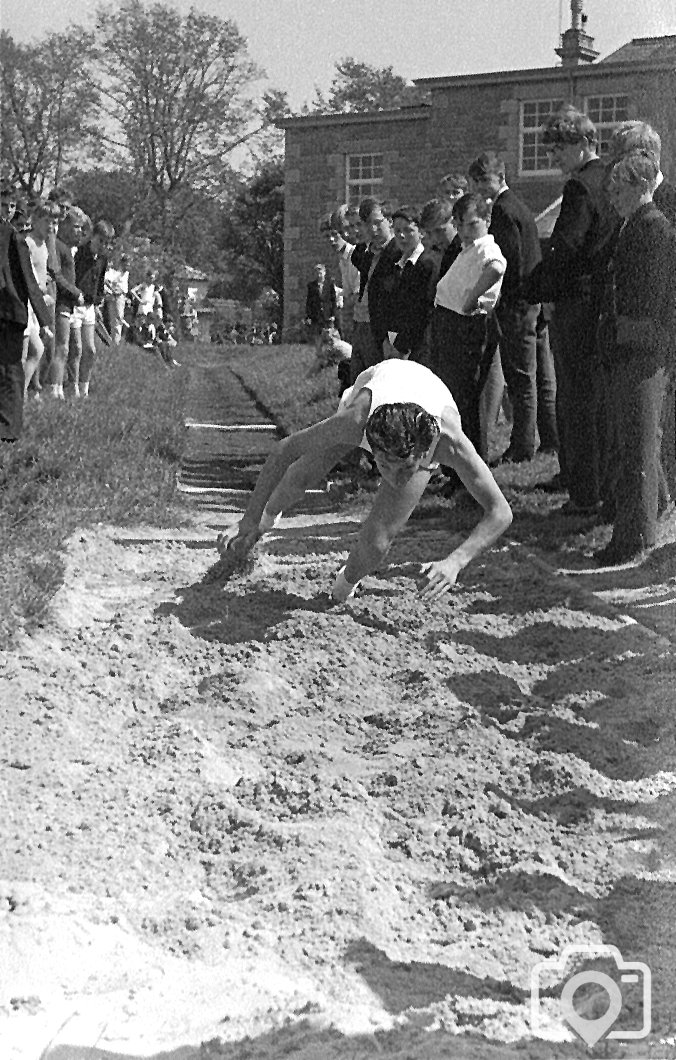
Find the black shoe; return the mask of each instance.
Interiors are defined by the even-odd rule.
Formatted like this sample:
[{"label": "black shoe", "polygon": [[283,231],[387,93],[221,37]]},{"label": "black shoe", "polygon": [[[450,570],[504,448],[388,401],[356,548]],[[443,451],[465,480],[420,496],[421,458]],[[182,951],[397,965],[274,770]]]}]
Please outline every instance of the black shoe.
[{"label": "black shoe", "polygon": [[600,514],[601,508],[601,502],[595,504],[586,506],[582,506],[571,500],[567,500],[557,511],[560,515],[584,518],[595,518]]},{"label": "black shoe", "polygon": [[509,447],[502,455],[489,462],[489,468],[495,468],[507,463],[519,463],[530,462],[533,458],[532,454],[530,455],[521,455],[516,453]]},{"label": "black shoe", "polygon": [[547,493],[564,493],[568,491],[560,473],[556,473],[552,478],[543,482],[538,484],[535,488]]}]

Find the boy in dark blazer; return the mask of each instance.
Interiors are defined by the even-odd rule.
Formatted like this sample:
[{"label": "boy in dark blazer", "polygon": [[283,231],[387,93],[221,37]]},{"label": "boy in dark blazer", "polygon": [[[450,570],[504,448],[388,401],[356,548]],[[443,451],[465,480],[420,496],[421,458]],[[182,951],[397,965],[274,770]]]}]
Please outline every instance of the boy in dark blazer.
[{"label": "boy in dark blazer", "polygon": [[608,192],[616,210],[625,221],[615,246],[610,264],[614,293],[615,347],[607,365],[610,410],[614,421],[618,425],[615,472],[615,515],[611,543],[596,556],[604,566],[627,562],[655,544],[661,469],[660,448],[660,420],[676,326],[676,233],[652,199],[660,166],[654,156],[644,150],[627,154],[614,166]]},{"label": "boy in dark blazer", "polygon": [[[388,337],[388,326],[396,282],[394,268],[402,253],[394,238],[391,225],[391,211],[386,203],[367,197],[359,205],[359,216],[363,231],[369,242],[357,244],[352,253],[351,260],[360,273],[360,290],[358,300],[362,307],[367,307],[372,342],[368,351],[368,358],[356,358],[353,370],[356,374],[384,359],[384,343]],[[353,359],[356,352],[353,345]]]},{"label": "boy in dark blazer", "polygon": [[306,308],[305,315],[306,323],[319,351],[322,330],[330,325],[336,316],[336,288],[332,280],[326,278],[326,266],[318,262],[315,267],[315,279],[307,285]]},{"label": "boy in dark blazer", "polygon": [[439,272],[438,258],[425,249],[422,239],[420,215],[417,209],[411,206],[400,206],[392,215],[395,239],[402,255],[396,264],[394,296],[390,303],[391,316],[388,322],[388,337],[385,341],[384,350],[387,357],[402,357],[426,365],[429,359],[429,329]]},{"label": "boy in dark blazer", "polygon": [[542,261],[530,279],[533,300],[553,302],[550,330],[556,370],[557,394],[557,419],[560,441],[559,457],[562,487],[569,492],[569,501],[560,509],[563,514],[592,518],[598,514],[601,498],[601,473],[605,458],[601,446],[605,396],[602,382],[597,334],[609,256],[620,222],[604,191],[606,165],[598,156],[598,134],[589,117],[571,106],[565,106],[546,123],[543,132],[543,142],[554,163],[566,177],[560,212]]},{"label": "boy in dark blazer", "polygon": [[27,306],[29,301],[44,334],[51,339],[51,317],[35,278],[27,245],[24,238],[17,234],[7,220],[0,222],[0,441],[14,442],[20,434],[23,423],[24,377],[22,362],[23,338],[28,322]]},{"label": "boy in dark blazer", "polygon": [[526,292],[526,283],[541,260],[541,250],[534,214],[507,185],[504,161],[492,150],[478,156],[469,166],[469,176],[476,190],[492,203],[490,233],[495,239],[507,262],[500,299],[495,311],[500,333],[500,353],[503,371],[513,408],[513,424],[509,447],[497,461],[528,461],[534,456],[536,444],[537,405],[536,376],[536,328],[540,307],[538,301],[532,302]]}]

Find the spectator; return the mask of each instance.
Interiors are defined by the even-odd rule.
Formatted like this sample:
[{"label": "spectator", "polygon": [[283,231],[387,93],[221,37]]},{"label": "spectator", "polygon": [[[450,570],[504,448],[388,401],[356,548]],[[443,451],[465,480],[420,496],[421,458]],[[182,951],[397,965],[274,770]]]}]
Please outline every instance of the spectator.
[{"label": "spectator", "polygon": [[[661,170],[661,138],[655,129],[645,121],[624,121],[614,132],[609,143],[610,169],[626,154],[638,150],[644,150],[654,157],[658,166],[653,202],[661,211],[676,231],[676,187],[665,178]],[[676,361],[672,358],[668,367],[667,390],[663,405],[662,430],[662,464],[664,471],[663,490],[660,499],[660,509],[665,509],[670,500],[676,499]],[[608,466],[612,468],[612,461],[609,455]]]},{"label": "spectator", "polygon": [[[360,284],[360,275],[358,270],[346,256],[339,253],[339,264],[343,297],[343,304],[339,329],[344,340],[351,342],[354,328],[354,320],[355,306],[359,296]],[[332,213],[324,230],[332,246],[338,251],[345,243],[356,245],[360,237],[359,220],[358,211],[347,204],[343,204]]]},{"label": "spectator", "polygon": [[494,463],[530,461],[535,454],[537,411],[536,371],[536,326],[541,306],[524,295],[524,285],[541,259],[540,243],[534,216],[527,206],[507,185],[504,160],[492,150],[479,155],[469,166],[469,176],[477,191],[492,203],[489,233],[494,237],[507,263],[498,304],[495,311],[500,335],[500,359],[513,410],[513,422],[509,446]]},{"label": "spectator", "polygon": [[143,281],[132,288],[131,293],[136,309],[136,315],[140,317],[150,314],[154,311],[155,307],[156,281],[156,273],[151,269],[147,269]]},{"label": "spectator", "polygon": [[462,250],[437,285],[431,335],[432,368],[453,394],[460,413],[464,432],[478,451],[481,447],[479,401],[485,377],[485,356],[489,337],[488,318],[493,312],[500,293],[506,262],[494,238],[488,234],[491,213],[489,204],[481,195],[470,193],[460,198],[453,207],[453,218],[462,243]]},{"label": "spectator", "polygon": [[[198,316],[194,297],[189,294],[184,298],[180,313],[180,318],[184,336],[190,341],[194,341],[199,336],[198,320]],[[241,341],[245,341],[246,337],[245,330],[243,326]]]},{"label": "spectator", "polygon": [[365,368],[378,363],[384,359],[383,343],[387,340],[388,322],[395,283],[394,267],[401,256],[401,252],[394,239],[391,226],[391,211],[387,203],[367,197],[359,205],[359,217],[362,230],[370,242],[353,245],[345,243],[339,248],[341,255],[355,265],[360,275],[360,287],[354,315],[355,327],[353,336],[351,366],[351,377],[352,383]]},{"label": "spectator", "polygon": [[336,316],[336,288],[332,280],[326,278],[326,266],[322,263],[317,263],[314,269],[316,278],[307,285],[305,316],[305,321],[318,353],[321,342],[321,336],[323,329],[333,324]]},{"label": "spectator", "polygon": [[163,362],[170,368],[180,367],[180,363],[173,357],[173,352],[177,346],[173,325],[156,311],[147,318],[153,329],[152,344],[159,352]]},{"label": "spectator", "polygon": [[[7,216],[11,209],[8,204],[0,226],[0,442],[14,442],[19,436],[23,425],[24,378],[22,359],[24,333],[28,324],[27,306],[29,301],[44,334],[48,335],[51,317],[34,276],[28,248],[24,240],[14,231]],[[9,204],[11,200],[8,196],[5,201]]]},{"label": "spectator", "polygon": [[438,262],[430,251],[426,251],[423,243],[420,213],[415,207],[403,205],[394,211],[392,217],[395,239],[402,254],[395,266],[395,282],[388,321],[388,334],[384,347],[385,357],[399,357],[427,365],[429,358],[429,329],[439,272]]},{"label": "spectator", "polygon": [[129,261],[127,255],[121,254],[118,259],[110,261],[106,269],[104,281],[105,298],[108,314],[108,323],[113,345],[118,347],[127,326],[124,316],[127,296],[129,292]]},{"label": "spectator", "polygon": [[611,409],[615,423],[620,424],[615,496],[616,506],[612,537],[608,546],[597,554],[598,561],[606,566],[628,562],[655,544],[660,472],[660,415],[667,382],[667,362],[672,355],[676,325],[676,234],[665,216],[652,201],[660,166],[654,155],[642,150],[626,154],[613,168],[610,189],[611,198],[624,223],[611,260],[615,299],[616,346],[609,367]]},{"label": "spectator", "polygon": [[73,386],[74,396],[88,397],[91,375],[96,354],[95,339],[97,316],[105,296],[105,275],[108,264],[108,255],[113,252],[115,230],[109,222],[100,219],[93,227],[91,237],[80,245],[75,254],[75,272],[76,284],[83,294],[83,304],[74,307],[71,325],[71,353],[68,364]]},{"label": "spectator", "polygon": [[460,198],[470,190],[468,180],[463,174],[455,173],[449,173],[440,179],[437,188],[436,197],[442,201],[449,202],[453,205]]},{"label": "spectator", "polygon": [[17,205],[17,197],[15,191],[7,185],[3,185],[0,191],[0,222],[11,223],[15,213]]},{"label": "spectator", "polygon": [[588,116],[568,105],[550,119],[544,129],[543,141],[554,162],[567,177],[564,187],[561,208],[543,261],[532,277],[531,299],[554,302],[550,331],[556,369],[557,389],[557,422],[560,441],[560,485],[570,493],[562,512],[585,516],[597,513],[600,504],[601,428],[602,394],[597,332],[608,258],[619,224],[617,215],[608,204],[603,188],[606,167],[598,156],[596,129]]},{"label": "spectator", "polygon": [[64,400],[64,382],[69,349],[71,326],[74,308],[84,304],[84,298],[75,281],[75,269],[74,256],[77,248],[82,240],[86,215],[76,207],[69,207],[65,214],[62,210],[55,245],[55,262],[49,267],[56,286],[56,301],[55,318],[56,324],[54,354],[51,379],[53,397]]},{"label": "spectator", "polygon": [[[55,302],[52,282],[48,272],[49,258],[49,242],[55,236],[59,211],[55,204],[38,202],[33,209],[31,231],[25,238],[36,280],[50,315],[49,331],[53,336],[54,328],[54,312]],[[45,351],[40,324],[31,305],[28,306],[28,325],[24,339],[24,361],[25,393],[27,397],[30,383],[34,380],[36,396],[40,397],[39,368]],[[47,349],[52,352],[51,341],[48,340]]]}]

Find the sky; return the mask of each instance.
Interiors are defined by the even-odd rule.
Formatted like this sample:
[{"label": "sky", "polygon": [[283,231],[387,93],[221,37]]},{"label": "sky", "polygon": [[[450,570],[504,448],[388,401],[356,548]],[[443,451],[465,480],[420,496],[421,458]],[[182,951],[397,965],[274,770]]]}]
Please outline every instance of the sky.
[{"label": "sky", "polygon": [[[313,97],[316,85],[326,91],[332,79],[335,62],[349,55],[378,67],[391,65],[396,73],[411,79],[555,65],[559,31],[570,26],[570,0],[173,0],[173,6],[184,12],[193,7],[232,20],[248,42],[250,57],[266,72],[268,81],[261,87],[286,89],[293,110]],[[587,29],[603,57],[634,37],[676,34],[676,1],[670,0],[585,0],[584,9],[588,17]],[[52,31],[61,31],[74,22],[88,25],[101,0],[0,0],[0,26],[21,42],[37,39]]]}]

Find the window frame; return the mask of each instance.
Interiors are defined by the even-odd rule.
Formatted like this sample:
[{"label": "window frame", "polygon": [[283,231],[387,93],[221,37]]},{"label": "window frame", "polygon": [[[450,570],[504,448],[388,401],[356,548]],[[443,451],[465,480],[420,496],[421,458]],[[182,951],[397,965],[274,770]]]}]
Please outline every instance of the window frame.
[{"label": "window frame", "polygon": [[[551,164],[551,160],[548,156],[548,165],[542,168],[528,169],[524,168],[524,134],[535,134],[535,159],[537,163],[538,147],[543,150],[537,139],[546,120],[557,112],[563,104],[562,98],[551,98],[527,99],[522,99],[519,104],[518,164],[518,173],[520,177],[533,177],[560,176],[560,170]],[[524,123],[524,113],[526,107],[531,106],[538,108],[544,104],[548,105],[548,111],[540,115],[536,109],[536,122],[527,126]]]},{"label": "window frame", "polygon": [[[382,198],[384,186],[385,151],[353,151],[345,153],[345,202],[351,205],[358,205],[360,200],[367,197]],[[380,176],[363,176],[363,159],[380,160],[379,164]],[[351,164],[358,159],[360,163],[360,175],[356,178],[351,177]],[[372,162],[371,170],[376,171],[378,167],[376,163]],[[359,191],[355,196],[354,189],[359,187]],[[370,190],[363,190],[367,185]]]}]

